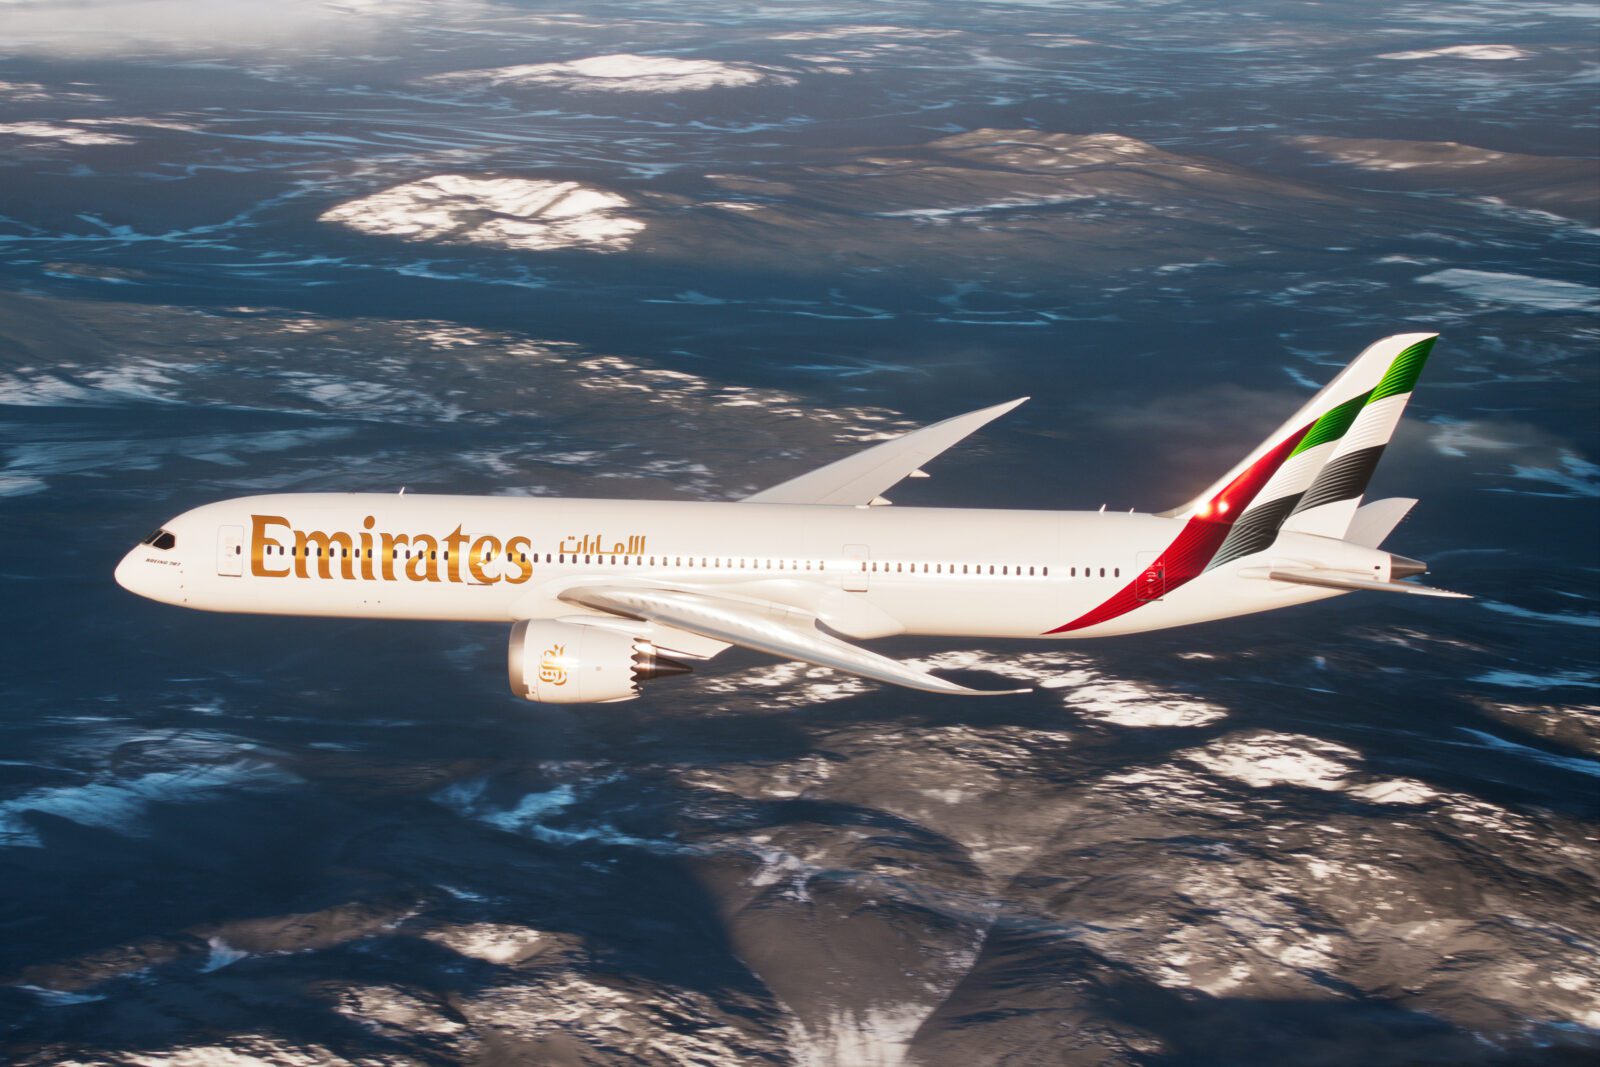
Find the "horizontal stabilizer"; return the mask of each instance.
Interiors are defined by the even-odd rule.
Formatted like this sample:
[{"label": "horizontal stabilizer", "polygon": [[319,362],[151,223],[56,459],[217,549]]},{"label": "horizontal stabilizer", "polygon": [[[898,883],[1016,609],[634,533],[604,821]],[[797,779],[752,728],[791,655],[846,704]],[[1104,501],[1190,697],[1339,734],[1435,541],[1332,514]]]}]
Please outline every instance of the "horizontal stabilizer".
[{"label": "horizontal stabilizer", "polygon": [[1407,515],[1417,502],[1415,498],[1387,498],[1366,504],[1358,508],[1343,539],[1363,547],[1377,549]]},{"label": "horizontal stabilizer", "polygon": [[1267,576],[1272,580],[1333,589],[1356,591],[1376,591],[1445,598],[1472,599],[1469,595],[1401,581],[1388,581],[1325,570],[1271,568]]},{"label": "horizontal stabilizer", "polygon": [[1029,399],[1025,397],[944,420],[908,433],[745,498],[745,502],[757,503],[850,505],[887,504],[880,494],[907,477],[925,476],[920,467],[990,422]]},{"label": "horizontal stabilizer", "polygon": [[740,600],[677,589],[624,585],[596,585],[568,589],[561,595],[564,600],[631,618],[644,619],[788,660],[795,660],[921,691],[965,695],[998,695],[1031,691],[1026,689],[985,691],[967,688],[848,643],[820,630],[811,615],[778,604]]}]

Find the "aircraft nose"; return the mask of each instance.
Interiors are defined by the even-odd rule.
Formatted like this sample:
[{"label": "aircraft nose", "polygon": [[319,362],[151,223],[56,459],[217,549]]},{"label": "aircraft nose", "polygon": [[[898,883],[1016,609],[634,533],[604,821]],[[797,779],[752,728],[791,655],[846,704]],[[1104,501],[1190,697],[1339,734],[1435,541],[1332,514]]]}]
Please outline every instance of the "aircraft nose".
[{"label": "aircraft nose", "polygon": [[123,557],[114,570],[114,578],[118,585],[131,592],[139,592],[132,586],[135,559],[134,561],[135,552],[129,552]]},{"label": "aircraft nose", "polygon": [[154,576],[151,572],[155,569],[146,562],[146,549],[140,546],[127,553],[115,568],[114,578],[118,585],[132,593],[146,597],[153,597]]}]

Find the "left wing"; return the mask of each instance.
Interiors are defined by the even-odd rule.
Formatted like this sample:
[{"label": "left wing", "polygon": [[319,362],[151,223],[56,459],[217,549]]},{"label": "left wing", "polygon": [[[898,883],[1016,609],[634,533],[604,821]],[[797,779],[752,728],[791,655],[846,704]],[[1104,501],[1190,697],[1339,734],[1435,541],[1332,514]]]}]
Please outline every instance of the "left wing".
[{"label": "left wing", "polygon": [[819,628],[816,618],[798,609],[768,601],[743,600],[697,592],[640,585],[586,585],[561,592],[562,600],[628,618],[645,620],[782,658],[848,672],[870,679],[928,692],[968,695],[994,695],[1025,692],[1032,690],[974,690],[948,681],[838,639]]},{"label": "left wing", "polygon": [[887,502],[880,494],[906,477],[916,475],[920,467],[989,422],[1027,401],[1025,397],[948,419],[908,433],[745,498],[744,502],[760,503],[864,505]]}]

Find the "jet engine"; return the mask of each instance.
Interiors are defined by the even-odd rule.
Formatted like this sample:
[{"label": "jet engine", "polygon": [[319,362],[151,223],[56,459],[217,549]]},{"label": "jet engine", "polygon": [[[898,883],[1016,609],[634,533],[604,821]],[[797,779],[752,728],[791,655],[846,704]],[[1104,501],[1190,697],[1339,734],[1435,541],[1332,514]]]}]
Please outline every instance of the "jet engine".
[{"label": "jet engine", "polygon": [[690,672],[690,666],[659,654],[651,642],[631,634],[600,626],[544,620],[526,620],[515,623],[510,634],[508,661],[510,687],[517,696],[533,701],[549,703],[615,702],[637,697],[639,683],[653,678]]}]

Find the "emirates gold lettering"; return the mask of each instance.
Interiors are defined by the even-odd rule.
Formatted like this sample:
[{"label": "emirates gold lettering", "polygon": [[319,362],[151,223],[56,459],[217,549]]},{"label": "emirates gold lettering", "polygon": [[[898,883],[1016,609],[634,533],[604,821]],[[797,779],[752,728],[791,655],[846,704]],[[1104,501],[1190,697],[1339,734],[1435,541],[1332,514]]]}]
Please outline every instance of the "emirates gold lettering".
[{"label": "emirates gold lettering", "polygon": [[[426,533],[394,533],[378,530],[376,516],[364,516],[359,533],[297,529],[286,516],[254,513],[251,517],[250,572],[254,577],[376,581],[442,582],[479,585],[520,585],[533,579],[535,557],[532,539],[526,536],[502,537],[465,534],[461,525],[442,537]],[[635,554],[643,548],[643,536],[630,536],[625,547]]]},{"label": "emirates gold lettering", "polygon": [[540,662],[538,677],[541,682],[558,686],[566,684],[568,677],[565,661],[565,645],[554,645],[543,653]]}]

